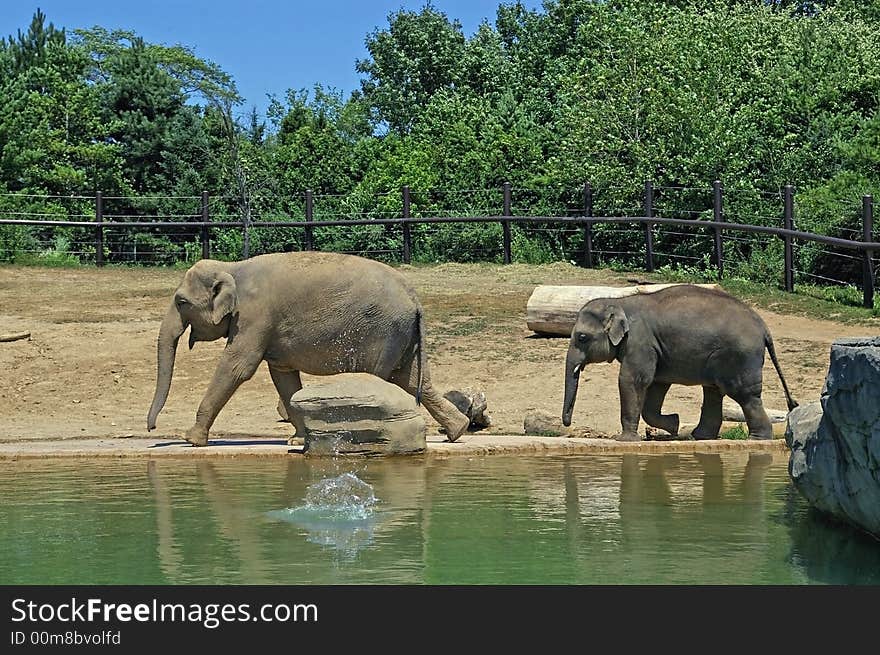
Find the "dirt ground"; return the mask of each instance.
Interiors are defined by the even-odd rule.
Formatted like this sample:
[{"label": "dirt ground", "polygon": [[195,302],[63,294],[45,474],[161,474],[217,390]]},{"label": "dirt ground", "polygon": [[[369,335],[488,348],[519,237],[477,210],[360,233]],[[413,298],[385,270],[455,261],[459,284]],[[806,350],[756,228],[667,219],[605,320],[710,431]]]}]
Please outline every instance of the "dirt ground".
[{"label": "dirt ground", "polygon": [[[147,436],[145,422],[155,383],[156,363],[155,343],[160,320],[184,271],[161,269],[58,269],[0,266],[0,334],[29,330],[31,339],[0,344],[0,440]],[[628,285],[624,275],[602,270],[584,270],[562,263],[542,266],[445,264],[427,267],[400,267],[419,291],[428,321],[428,355],[435,384],[442,390],[469,387],[485,391],[494,425],[486,433],[522,434],[525,410],[534,408],[561,414],[566,338],[536,338],[525,324],[526,301],[537,284],[577,284]],[[793,393],[800,402],[818,399],[828,364],[830,343],[837,337],[877,334],[879,325],[856,326],[759,310],[772,332],[781,364]],[[170,396],[152,436],[176,438],[193,423],[196,409],[225,342],[201,343],[189,352],[181,339]],[[278,420],[274,387],[264,364],[252,380],[243,385],[217,418],[211,436],[288,437],[293,428]],[[593,365],[584,372],[573,419],[574,428],[612,433],[619,431],[619,406],[616,382],[618,364]],[[702,399],[699,387],[672,387],[663,410],[680,412],[683,423],[695,423]],[[786,408],[779,379],[766,357],[764,395],[766,408]],[[430,432],[436,433],[438,426],[425,412]]]}]

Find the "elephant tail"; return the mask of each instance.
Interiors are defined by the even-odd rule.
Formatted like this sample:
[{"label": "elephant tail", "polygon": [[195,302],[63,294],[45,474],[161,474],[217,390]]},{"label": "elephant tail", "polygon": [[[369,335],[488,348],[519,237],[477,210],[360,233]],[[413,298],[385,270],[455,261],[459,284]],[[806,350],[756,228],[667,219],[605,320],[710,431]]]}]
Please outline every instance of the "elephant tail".
[{"label": "elephant tail", "polygon": [[419,305],[416,311],[416,344],[418,360],[418,371],[416,395],[415,396],[417,405],[421,405],[421,400],[424,378],[424,373],[426,366],[426,354],[424,345],[426,337],[425,324],[423,312]]},{"label": "elephant tail", "polygon": [[799,405],[792,397],[778,361],[775,351],[772,338],[768,330],[765,330],[765,345],[768,351],[771,360],[776,370],[781,382],[786,398],[788,408],[789,412]]}]

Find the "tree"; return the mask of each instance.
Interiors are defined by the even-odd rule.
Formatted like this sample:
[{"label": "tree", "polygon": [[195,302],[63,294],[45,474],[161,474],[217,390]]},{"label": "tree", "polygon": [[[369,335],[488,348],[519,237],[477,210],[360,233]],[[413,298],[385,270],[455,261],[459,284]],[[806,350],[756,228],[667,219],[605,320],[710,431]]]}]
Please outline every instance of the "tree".
[{"label": "tree", "polygon": [[198,108],[187,105],[178,81],[163,69],[141,39],[136,38],[131,47],[114,54],[106,64],[109,75],[107,82],[101,85],[107,121],[112,127],[111,136],[121,149],[125,163],[125,175],[134,193],[196,193],[202,186],[203,172],[211,160]]},{"label": "tree", "polygon": [[225,104],[238,105],[242,99],[231,76],[214,63],[197,57],[190,47],[182,45],[170,46],[146,43],[135,32],[128,30],[108,30],[98,25],[90,29],[75,29],[73,43],[87,52],[91,65],[89,74],[91,80],[97,83],[108,82],[112,75],[114,62],[138,41],[156,66],[177,81],[179,90],[186,99],[199,101],[203,104],[221,107]]},{"label": "tree", "polygon": [[364,99],[374,108],[376,120],[401,135],[409,132],[424,106],[432,96],[440,90],[453,88],[456,82],[456,72],[465,49],[465,40],[460,22],[449,20],[446,15],[426,4],[420,12],[399,11],[388,16],[388,30],[376,30],[367,37],[366,44],[371,58],[357,61],[357,71],[369,76],[361,82]]},{"label": "tree", "polygon": [[100,116],[98,94],[85,78],[88,62],[79,51],[68,46],[65,32],[45,23],[45,15],[37,11],[27,32],[0,41],[0,67],[5,73],[0,81],[0,94],[5,100],[0,110],[0,179],[12,190],[42,191],[54,194],[77,194],[104,186],[111,188],[118,182],[118,148],[107,140],[108,131]]},{"label": "tree", "polygon": [[275,98],[269,112],[277,127],[277,143],[273,151],[274,167],[282,191],[287,194],[298,194],[309,188],[319,194],[338,194],[350,191],[359,177],[356,164],[356,143],[361,139],[369,137],[371,126],[364,105],[356,95],[346,102],[338,91],[325,89],[318,84],[311,93],[304,90],[288,91],[286,106]]}]

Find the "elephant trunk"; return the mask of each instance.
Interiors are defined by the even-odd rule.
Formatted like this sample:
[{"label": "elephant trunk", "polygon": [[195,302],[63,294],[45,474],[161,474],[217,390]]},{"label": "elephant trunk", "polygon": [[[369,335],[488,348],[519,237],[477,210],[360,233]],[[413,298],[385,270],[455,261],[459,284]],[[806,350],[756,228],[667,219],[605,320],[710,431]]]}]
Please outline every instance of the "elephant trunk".
[{"label": "elephant trunk", "polygon": [[163,319],[160,329],[157,344],[157,358],[158,362],[156,387],[147,420],[147,430],[153,430],[156,426],[156,419],[163,407],[167,398],[171,383],[175,359],[177,344],[186,327],[175,304],[172,303]]},{"label": "elephant trunk", "polygon": [[566,361],[565,385],[562,418],[563,426],[570,426],[573,410],[578,388],[579,378],[583,363],[569,355]]}]

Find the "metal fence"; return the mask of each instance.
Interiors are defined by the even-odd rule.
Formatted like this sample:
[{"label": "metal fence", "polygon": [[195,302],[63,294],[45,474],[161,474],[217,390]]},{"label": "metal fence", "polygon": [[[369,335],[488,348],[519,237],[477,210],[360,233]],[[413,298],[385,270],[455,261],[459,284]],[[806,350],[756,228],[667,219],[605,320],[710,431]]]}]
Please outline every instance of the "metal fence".
[{"label": "metal fence", "polygon": [[[792,293],[796,277],[824,283],[850,282],[861,286],[863,306],[874,307],[875,261],[872,253],[880,248],[873,233],[873,197],[863,196],[859,210],[861,230],[844,229],[846,236],[832,236],[796,229],[793,186],[786,185],[779,194],[750,190],[725,191],[718,180],[710,187],[656,187],[648,180],[641,189],[608,186],[596,190],[589,182],[575,189],[516,189],[506,182],[500,189],[412,191],[409,187],[373,198],[366,211],[348,196],[304,194],[283,198],[238,198],[210,195],[162,197],[78,196],[0,195],[0,259],[12,252],[45,252],[53,240],[67,239],[57,250],[101,267],[107,261],[145,263],[170,263],[210,257],[244,258],[270,250],[336,250],[410,264],[422,252],[436,252],[436,258],[454,258],[455,239],[468,239],[467,226],[494,226],[479,233],[479,244],[469,244],[469,257],[511,263],[516,249],[515,236],[545,248],[545,257],[570,260],[589,268],[602,262],[640,259],[644,271],[653,272],[660,262],[703,262],[708,258],[721,278],[730,261],[730,246],[749,247],[761,236],[781,245],[782,286]],[[796,262],[806,252],[831,263],[812,271],[797,269]],[[759,209],[781,196],[777,215],[762,214]],[[687,248],[664,252],[656,243],[687,242]],[[170,234],[183,244],[160,253]],[[596,212],[597,194],[604,198],[603,209]],[[835,270],[847,270],[847,276],[833,274]],[[15,229],[31,229],[21,236]]]}]

